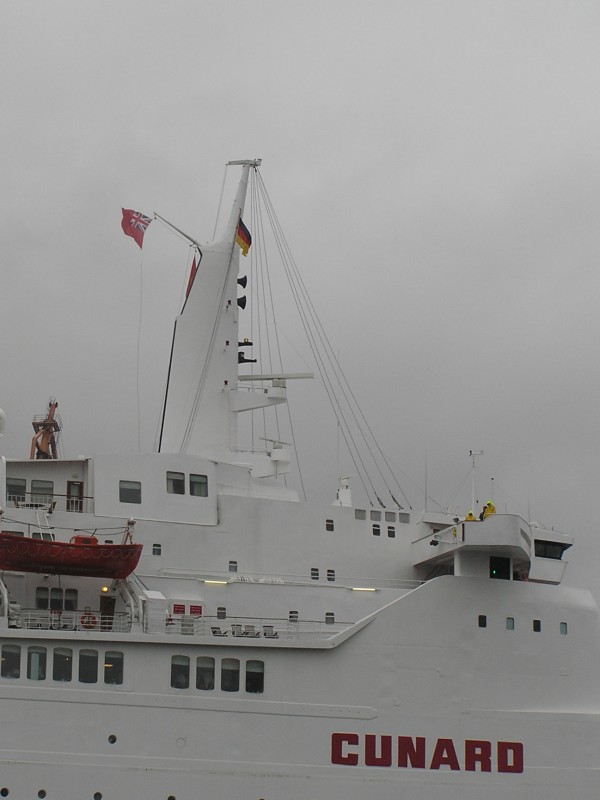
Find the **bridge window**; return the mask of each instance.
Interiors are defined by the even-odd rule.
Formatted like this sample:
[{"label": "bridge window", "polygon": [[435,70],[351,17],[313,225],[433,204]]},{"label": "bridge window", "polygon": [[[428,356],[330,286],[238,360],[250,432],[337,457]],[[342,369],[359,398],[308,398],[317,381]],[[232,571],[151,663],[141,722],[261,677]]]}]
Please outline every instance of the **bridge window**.
[{"label": "bridge window", "polygon": [[141,503],[141,482],[137,481],[121,480],[119,482],[119,502],[139,504]]},{"label": "bridge window", "polygon": [[370,519],[373,521],[380,521],[381,519],[381,512],[376,510],[371,510],[370,513]]},{"label": "bridge window", "polygon": [[97,683],[98,659],[98,654],[97,650],[85,649],[79,652],[79,667],[78,678],[80,683]]},{"label": "bridge window", "polygon": [[15,679],[20,677],[21,646],[10,644],[4,644],[1,651],[0,672],[1,677],[6,678],[11,678]]},{"label": "bridge window", "polygon": [[189,688],[190,659],[186,656],[179,656],[173,656],[171,660],[171,687],[180,689]]},{"label": "bridge window", "polygon": [[396,520],[396,516],[395,512],[392,512],[386,511],[384,517],[385,515],[385,521],[388,522],[395,522]]},{"label": "bridge window", "polygon": [[214,689],[215,668],[215,658],[204,656],[197,657],[196,672],[196,688],[205,691],[209,691]]},{"label": "bridge window", "polygon": [[181,495],[185,494],[185,477],[184,473],[168,471],[166,476],[167,484],[167,492]]},{"label": "bridge window", "polygon": [[208,497],[208,478],[206,475],[190,474],[189,479],[189,483],[190,495],[193,496]]},{"label": "bridge window", "polygon": [[355,519],[358,520],[365,520],[366,518],[366,511],[362,509],[355,509]]},{"label": "bridge window", "polygon": [[221,690],[229,692],[235,692],[239,691],[239,679],[240,663],[238,659],[230,658],[224,658],[221,663]]},{"label": "bridge window", "polygon": [[53,666],[52,679],[55,681],[68,682],[72,680],[72,667],[73,661],[72,650],[69,648],[55,648],[53,654]]},{"label": "bridge window", "polygon": [[122,652],[116,651],[108,651],[105,653],[104,666],[104,683],[112,685],[121,685],[123,682],[123,672],[124,656]]},{"label": "bridge window", "polygon": [[27,678],[31,680],[45,680],[46,676],[46,667],[47,653],[46,648],[37,646],[28,647],[27,660]]},{"label": "bridge window", "polygon": [[262,693],[264,690],[264,662],[256,660],[248,660],[246,663],[246,691],[250,693]]},{"label": "bridge window", "polygon": [[405,513],[399,512],[398,515],[398,522],[401,523],[409,523],[410,521],[410,517],[409,513]]},{"label": "bridge window", "polygon": [[540,540],[535,540],[535,556],[538,557],[560,560],[564,552],[570,545],[561,544],[556,542]]}]

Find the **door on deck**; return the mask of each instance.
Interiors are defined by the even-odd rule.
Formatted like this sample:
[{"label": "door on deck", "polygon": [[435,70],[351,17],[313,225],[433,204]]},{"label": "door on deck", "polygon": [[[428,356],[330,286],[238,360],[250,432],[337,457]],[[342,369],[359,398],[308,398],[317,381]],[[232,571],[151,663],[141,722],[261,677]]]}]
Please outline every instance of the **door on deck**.
[{"label": "door on deck", "polygon": [[113,628],[114,613],[116,598],[113,596],[102,594],[100,597],[100,606],[101,630],[112,630]]},{"label": "door on deck", "polygon": [[67,511],[83,512],[83,490],[84,486],[82,481],[68,481],[67,484],[66,507]]}]

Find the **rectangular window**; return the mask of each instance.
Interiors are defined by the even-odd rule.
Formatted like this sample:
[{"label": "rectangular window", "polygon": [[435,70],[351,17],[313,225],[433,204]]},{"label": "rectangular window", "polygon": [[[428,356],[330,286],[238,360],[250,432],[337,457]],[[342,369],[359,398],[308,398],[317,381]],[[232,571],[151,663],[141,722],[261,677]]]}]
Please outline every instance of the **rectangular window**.
[{"label": "rectangular window", "polygon": [[53,654],[53,668],[52,677],[53,681],[68,682],[72,680],[72,662],[73,664],[72,651],[70,648],[55,648]]},{"label": "rectangular window", "polygon": [[366,511],[362,509],[355,509],[355,519],[358,520],[365,520],[366,518]]},{"label": "rectangular window", "polygon": [[246,663],[246,692],[253,693],[263,693],[264,689],[264,662],[256,660],[248,660]]},{"label": "rectangular window", "polygon": [[125,503],[141,504],[141,482],[137,481],[123,480],[119,480],[119,502]]},{"label": "rectangular window", "polygon": [[6,479],[6,485],[7,501],[20,502],[24,502],[26,493],[26,480],[21,478],[15,478],[7,476]]},{"label": "rectangular window", "polygon": [[485,615],[479,615],[478,618],[478,626],[481,628],[486,628],[487,626],[487,616]]},{"label": "rectangular window", "polygon": [[335,580],[335,570],[331,569],[327,569],[327,581],[332,582],[336,581]]},{"label": "rectangular window", "polygon": [[160,556],[162,553],[162,547],[160,543],[154,543],[152,546],[152,555]]},{"label": "rectangular window", "polygon": [[206,475],[190,474],[189,479],[189,490],[191,496],[206,497],[208,496],[208,478]]},{"label": "rectangular window", "polygon": [[235,692],[239,691],[239,677],[240,663],[238,659],[230,658],[223,658],[221,664],[221,690],[229,692]]},{"label": "rectangular window", "polygon": [[389,538],[395,538],[396,531],[394,526],[388,526],[387,529],[387,534]]},{"label": "rectangular window", "polygon": [[53,481],[39,480],[31,480],[31,502],[36,504],[51,505],[53,501],[53,489],[54,485]]},{"label": "rectangular window", "polygon": [[312,568],[311,569],[311,579],[314,580],[318,580],[319,578],[319,569],[314,567]]},{"label": "rectangular window", "polygon": [[380,525],[376,523],[377,524],[373,524],[372,528],[372,532],[374,536],[380,536],[381,531],[380,530]]},{"label": "rectangular window", "polygon": [[567,635],[568,631],[568,627],[566,622],[560,622],[560,634],[563,635]]},{"label": "rectangular window", "polygon": [[0,667],[0,675],[4,678],[11,678],[15,679],[20,677],[20,669],[21,649],[19,645],[6,644],[2,645]]},{"label": "rectangular window", "polygon": [[63,604],[63,590],[59,588],[54,587],[50,589],[50,610],[62,610]]},{"label": "rectangular window", "polygon": [[289,622],[296,623],[297,623],[299,619],[299,615],[298,611],[292,609],[289,613]]},{"label": "rectangular window", "polygon": [[506,629],[509,630],[514,630],[515,624],[515,619],[511,617],[507,617],[506,620]]},{"label": "rectangular window", "polygon": [[197,657],[196,670],[196,688],[205,691],[209,691],[214,689],[215,666],[215,658],[204,656]]},{"label": "rectangular window", "polygon": [[189,688],[190,659],[186,656],[178,656],[180,655],[171,657],[171,687],[181,689]]},{"label": "rectangular window", "polygon": [[229,572],[234,572],[235,574],[238,570],[238,565],[237,561],[231,560],[229,562]]},{"label": "rectangular window", "polygon": [[537,619],[535,619],[534,618],[532,627],[534,632],[541,632],[541,620]]},{"label": "rectangular window", "polygon": [[334,624],[335,620],[335,616],[333,612],[326,612],[325,615],[325,623],[328,624]]},{"label": "rectangular window", "polygon": [[104,683],[112,685],[122,685],[123,681],[123,676],[124,654],[119,651],[108,651],[105,653],[104,666]]},{"label": "rectangular window", "polygon": [[69,611],[74,611],[77,609],[78,595],[77,590],[73,589],[64,589],[64,610]]},{"label": "rectangular window", "polygon": [[331,519],[327,519],[325,523],[325,527],[326,531],[334,531],[334,521]]},{"label": "rectangular window", "polygon": [[49,609],[49,587],[36,587],[36,609]]},{"label": "rectangular window", "polygon": [[168,471],[166,476],[167,484],[167,492],[181,495],[185,494],[185,477],[184,473]]},{"label": "rectangular window", "polygon": [[31,680],[45,680],[46,676],[46,665],[47,655],[46,648],[37,646],[32,646],[28,648],[27,659],[27,678]]},{"label": "rectangular window", "polygon": [[90,650],[86,649],[79,652],[79,671],[78,676],[79,682],[91,684],[97,682],[98,661],[98,654],[96,650]]},{"label": "rectangular window", "polygon": [[221,619],[226,619],[226,607],[217,607],[217,618],[223,620]]}]

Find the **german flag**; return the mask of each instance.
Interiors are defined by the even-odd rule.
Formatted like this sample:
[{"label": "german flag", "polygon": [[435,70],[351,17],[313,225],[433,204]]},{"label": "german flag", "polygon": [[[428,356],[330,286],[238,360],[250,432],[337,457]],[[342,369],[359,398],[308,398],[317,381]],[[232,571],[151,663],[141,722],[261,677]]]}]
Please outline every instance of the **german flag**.
[{"label": "german flag", "polygon": [[240,247],[244,256],[246,256],[250,247],[252,242],[252,236],[240,217],[239,220],[236,235],[236,242]]}]

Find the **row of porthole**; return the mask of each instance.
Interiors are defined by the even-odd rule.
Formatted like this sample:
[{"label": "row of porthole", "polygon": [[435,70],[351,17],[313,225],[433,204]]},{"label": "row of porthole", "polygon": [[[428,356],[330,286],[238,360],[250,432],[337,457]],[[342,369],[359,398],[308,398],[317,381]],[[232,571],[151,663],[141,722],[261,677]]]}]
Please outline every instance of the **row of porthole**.
[{"label": "row of porthole", "polygon": [[[537,619],[532,619],[532,630],[535,632],[541,632],[542,626],[541,620]],[[511,617],[506,617],[506,630],[515,630],[515,618]],[[478,627],[483,628],[487,627],[487,615],[478,615]],[[559,630],[561,635],[568,635],[568,624],[562,620],[559,625]]]}]

